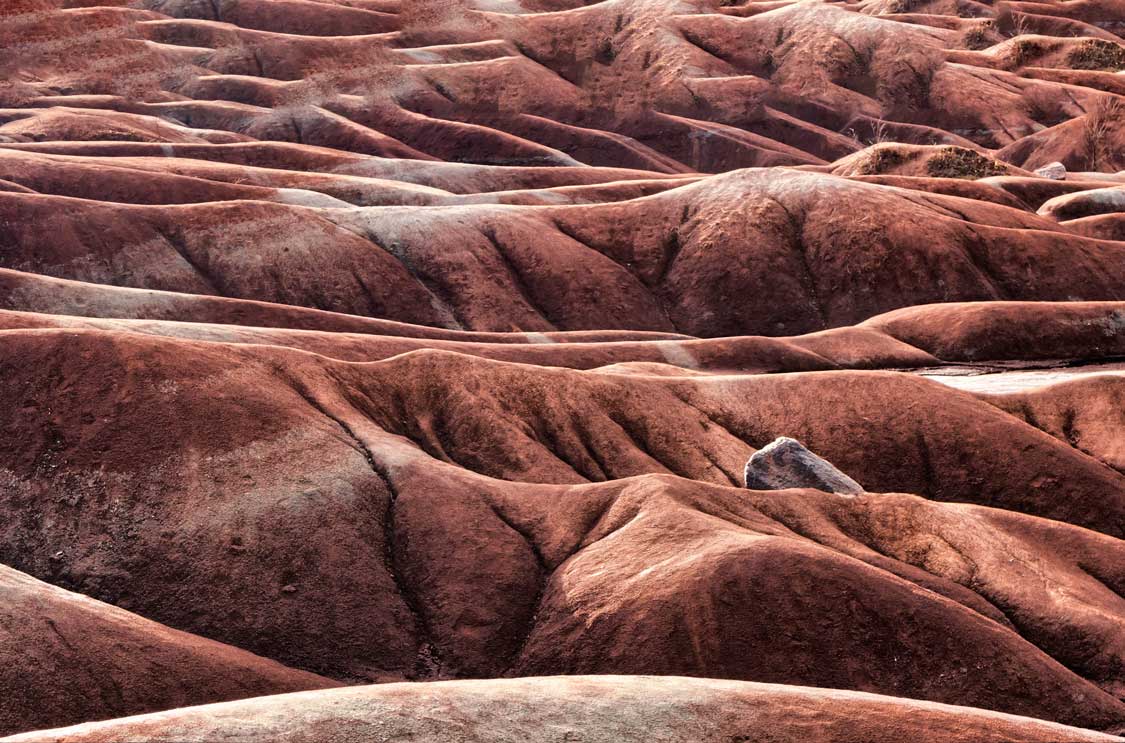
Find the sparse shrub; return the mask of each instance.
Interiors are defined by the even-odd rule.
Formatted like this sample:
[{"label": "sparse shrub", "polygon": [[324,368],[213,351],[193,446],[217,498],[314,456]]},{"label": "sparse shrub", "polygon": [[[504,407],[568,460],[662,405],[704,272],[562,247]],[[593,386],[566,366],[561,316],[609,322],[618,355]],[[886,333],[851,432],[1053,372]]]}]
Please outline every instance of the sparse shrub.
[{"label": "sparse shrub", "polygon": [[1046,51],[1043,45],[1033,40],[1020,38],[1012,43],[1009,56],[1013,65],[1018,66],[1024,66],[1042,55]]},{"label": "sparse shrub", "polygon": [[770,77],[777,68],[777,63],[774,56],[773,50],[767,50],[763,56],[762,65],[762,69],[766,77]]},{"label": "sparse shrub", "polygon": [[606,38],[597,47],[594,57],[597,62],[604,65],[611,64],[616,57],[616,51],[613,45],[612,39]]},{"label": "sparse shrub", "polygon": [[1015,12],[1006,4],[999,6],[995,19],[995,28],[1010,38],[1014,38],[1032,33],[1031,19],[1023,13]]},{"label": "sparse shrub", "polygon": [[1111,170],[1116,168],[1115,158],[1119,155],[1112,139],[1115,129],[1125,126],[1125,102],[1118,98],[1105,98],[1086,116],[1083,131],[1083,143],[1087,158],[1087,168],[1092,171]]},{"label": "sparse shrub", "polygon": [[992,33],[995,25],[990,21],[975,26],[965,33],[962,38],[962,42],[965,48],[972,50],[981,50],[989,47],[994,43]]},{"label": "sparse shrub", "polygon": [[[885,120],[880,119],[878,120],[868,120],[864,122],[871,129],[867,132],[867,136],[861,136],[861,132],[854,127],[849,128],[844,133],[865,147],[884,143],[897,141]],[[867,128],[861,125],[861,129]]]},{"label": "sparse shrub", "polygon": [[1086,39],[1069,53],[1066,64],[1075,69],[1116,71],[1125,69],[1125,47],[1111,41],[1100,39]]},{"label": "sparse shrub", "polygon": [[855,172],[858,175],[876,175],[884,173],[905,162],[907,158],[901,150],[895,147],[873,147],[862,161],[857,164]]},{"label": "sparse shrub", "polygon": [[978,25],[966,32],[962,39],[963,44],[967,49],[974,50],[981,50],[990,46],[987,31]]},{"label": "sparse shrub", "polygon": [[1005,174],[1005,168],[995,161],[976,152],[962,147],[948,146],[929,159],[926,165],[928,175],[932,177],[973,179]]},{"label": "sparse shrub", "polygon": [[875,125],[872,130],[871,139],[871,144],[876,144],[893,141],[894,137],[890,133],[888,125],[885,120],[880,119]]}]

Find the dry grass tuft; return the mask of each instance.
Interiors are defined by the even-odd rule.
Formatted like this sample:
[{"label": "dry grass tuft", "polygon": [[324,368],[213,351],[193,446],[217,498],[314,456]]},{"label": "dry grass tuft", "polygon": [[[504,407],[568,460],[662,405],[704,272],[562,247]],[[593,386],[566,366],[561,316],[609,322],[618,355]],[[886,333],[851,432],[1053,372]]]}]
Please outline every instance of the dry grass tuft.
[{"label": "dry grass tuft", "polygon": [[962,43],[966,49],[973,50],[980,50],[985,49],[993,45],[997,40],[997,36],[995,32],[995,24],[991,21],[985,21],[985,22],[974,26],[965,33],[962,38]]},{"label": "dry grass tuft", "polygon": [[856,166],[855,174],[860,175],[876,175],[884,173],[905,162],[907,158],[901,150],[894,147],[874,147],[867,154],[863,161]]},{"label": "dry grass tuft", "polygon": [[1005,174],[1006,169],[995,161],[976,152],[962,147],[948,146],[926,162],[927,174],[932,177],[973,179]]},{"label": "dry grass tuft", "polygon": [[1021,38],[1014,41],[1011,46],[1010,57],[1012,64],[1017,67],[1026,65],[1044,54],[1046,50],[1044,46],[1036,41]]},{"label": "dry grass tuft", "polygon": [[1083,130],[1083,143],[1087,158],[1087,166],[1090,171],[1116,170],[1115,158],[1119,155],[1112,139],[1115,130],[1119,127],[1125,126],[1125,101],[1119,98],[1106,98],[1101,101],[1094,110],[1087,114]]},{"label": "dry grass tuft", "polygon": [[1086,39],[1067,56],[1067,64],[1074,69],[1114,71],[1125,69],[1125,47],[1111,41],[1100,39]]}]

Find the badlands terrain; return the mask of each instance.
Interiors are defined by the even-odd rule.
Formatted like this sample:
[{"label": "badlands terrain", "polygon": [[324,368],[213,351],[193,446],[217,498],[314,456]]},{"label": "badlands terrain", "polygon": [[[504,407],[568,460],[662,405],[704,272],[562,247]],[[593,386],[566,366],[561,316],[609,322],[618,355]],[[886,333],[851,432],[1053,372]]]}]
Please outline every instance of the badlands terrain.
[{"label": "badlands terrain", "polygon": [[[1125,731],[1125,0],[847,0],[5,0],[0,3],[0,735],[31,742],[712,741],[719,743],[1108,743]],[[745,488],[747,460],[779,437],[793,437],[859,485],[860,493]]]}]

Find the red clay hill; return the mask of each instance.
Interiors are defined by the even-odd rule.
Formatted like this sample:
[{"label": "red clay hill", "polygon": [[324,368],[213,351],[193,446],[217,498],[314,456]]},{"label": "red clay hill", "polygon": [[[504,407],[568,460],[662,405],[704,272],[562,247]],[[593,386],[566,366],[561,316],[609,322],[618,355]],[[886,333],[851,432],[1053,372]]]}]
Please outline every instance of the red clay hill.
[{"label": "red clay hill", "polygon": [[[1122,1],[850,0],[846,2],[718,0],[17,0],[0,6],[0,504],[0,734],[27,741],[513,741],[1110,742],[1125,732],[1125,44]],[[781,436],[794,439],[856,482],[860,492],[745,488],[747,460]]]}]

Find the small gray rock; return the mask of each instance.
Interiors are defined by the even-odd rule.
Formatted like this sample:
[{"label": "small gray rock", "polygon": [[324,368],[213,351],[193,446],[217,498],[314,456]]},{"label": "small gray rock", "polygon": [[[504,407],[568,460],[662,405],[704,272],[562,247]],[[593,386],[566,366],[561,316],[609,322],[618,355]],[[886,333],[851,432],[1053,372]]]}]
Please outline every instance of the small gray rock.
[{"label": "small gray rock", "polygon": [[1035,175],[1054,180],[1065,180],[1067,173],[1066,167],[1060,162],[1055,161],[1033,171]]},{"label": "small gray rock", "polygon": [[794,439],[787,437],[780,437],[755,453],[745,467],[746,488],[758,490],[774,490],[790,488],[812,488],[827,492],[848,495],[855,495],[865,492],[861,485],[826,460],[818,456]]}]

